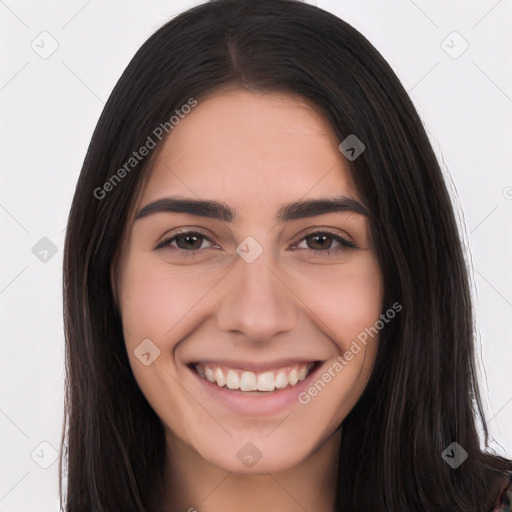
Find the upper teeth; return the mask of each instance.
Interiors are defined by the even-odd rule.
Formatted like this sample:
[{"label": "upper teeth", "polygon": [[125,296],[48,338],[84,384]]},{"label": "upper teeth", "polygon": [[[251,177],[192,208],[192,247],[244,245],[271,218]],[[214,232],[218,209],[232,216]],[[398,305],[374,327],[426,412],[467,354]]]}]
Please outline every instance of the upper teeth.
[{"label": "upper teeth", "polygon": [[299,382],[305,379],[312,367],[313,363],[299,364],[270,371],[257,372],[235,369],[206,364],[196,364],[195,368],[200,375],[209,381],[216,384],[221,387],[227,386],[230,390],[253,391],[272,391],[295,385]]}]

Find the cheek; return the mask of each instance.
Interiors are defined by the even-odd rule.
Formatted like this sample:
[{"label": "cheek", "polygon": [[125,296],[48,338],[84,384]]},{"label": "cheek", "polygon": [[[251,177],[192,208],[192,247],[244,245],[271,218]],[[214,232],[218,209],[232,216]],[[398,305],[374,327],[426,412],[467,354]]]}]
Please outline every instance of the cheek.
[{"label": "cheek", "polygon": [[[170,273],[168,266],[160,264],[155,265],[154,261],[150,262],[149,258],[134,256],[127,261],[124,270],[120,288],[120,306],[122,314],[126,342],[129,348],[133,343],[139,343],[141,339],[147,338],[158,340],[159,344],[166,342],[171,344],[173,337],[165,336],[185,316],[204,294],[204,287],[194,280]],[[161,345],[161,349],[168,349],[173,347]]]},{"label": "cheek", "polygon": [[381,314],[383,294],[383,282],[380,270],[375,258],[371,254],[354,265],[339,268],[336,272],[331,273],[329,280],[321,280],[314,296],[317,297],[311,308],[321,320],[321,327],[326,335],[330,337],[335,348],[333,355],[311,385],[299,398],[300,403],[304,405],[312,417],[325,417],[326,423],[325,432],[329,433],[338,427],[362,394],[371,373],[378,346],[378,334],[369,337],[368,330],[375,326]]},{"label": "cheek", "polygon": [[[134,376],[141,390],[153,409],[164,422],[180,429],[181,422],[187,418],[191,407],[186,395],[180,391],[173,352],[182,335],[180,322],[204,294],[203,287],[172,274],[167,266],[157,263],[146,254],[134,252],[124,261],[118,284],[119,300],[126,348]],[[140,345],[147,339],[154,343],[161,352],[147,365],[139,358],[141,353],[148,352],[153,359],[155,353],[152,345]],[[169,410],[178,410],[182,412],[181,416],[170,420],[166,416]]]},{"label": "cheek", "polygon": [[317,281],[315,294],[308,295],[313,298],[312,308],[325,325],[324,329],[328,335],[334,337],[339,349],[346,350],[352,341],[367,328],[374,325],[381,313],[383,294],[383,280],[378,266],[373,256],[368,256],[358,265],[354,265],[349,268],[341,268],[337,271],[331,273],[329,280]]}]

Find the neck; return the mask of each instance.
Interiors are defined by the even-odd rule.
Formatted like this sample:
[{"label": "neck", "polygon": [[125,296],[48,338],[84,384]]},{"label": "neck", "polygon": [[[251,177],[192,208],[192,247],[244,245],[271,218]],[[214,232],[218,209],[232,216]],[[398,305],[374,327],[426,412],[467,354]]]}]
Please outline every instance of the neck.
[{"label": "neck", "polygon": [[228,472],[206,461],[190,447],[167,431],[167,465],[164,477],[164,491],[158,509],[164,512],[219,512],[232,511],[257,512],[302,512],[306,510],[315,510],[315,512],[333,512],[336,495],[339,449],[342,429],[338,429],[319,449],[298,465],[280,473],[251,475]]}]

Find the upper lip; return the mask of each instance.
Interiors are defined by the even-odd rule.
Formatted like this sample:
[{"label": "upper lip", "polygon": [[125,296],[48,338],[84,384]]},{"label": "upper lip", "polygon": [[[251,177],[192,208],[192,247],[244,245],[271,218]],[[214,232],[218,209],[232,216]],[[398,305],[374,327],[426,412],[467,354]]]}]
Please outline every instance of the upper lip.
[{"label": "upper lip", "polygon": [[208,360],[204,359],[191,362],[188,366],[193,366],[199,364],[203,366],[215,366],[258,372],[269,370],[274,370],[290,366],[298,365],[302,365],[310,363],[320,363],[321,361],[317,359],[303,359],[292,358],[286,359],[263,362],[253,362],[237,360]]}]

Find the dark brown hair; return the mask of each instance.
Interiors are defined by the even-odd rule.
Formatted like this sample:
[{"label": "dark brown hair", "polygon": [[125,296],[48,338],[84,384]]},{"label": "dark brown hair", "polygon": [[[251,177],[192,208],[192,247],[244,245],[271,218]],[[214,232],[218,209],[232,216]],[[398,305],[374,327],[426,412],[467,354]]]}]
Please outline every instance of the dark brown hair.
[{"label": "dark brown hair", "polygon": [[[481,420],[487,448],[487,431],[475,377],[473,317],[466,265],[450,199],[440,169],[421,122],[405,90],[385,60],[361,34],[339,18],[316,7],[291,0],[218,0],[188,10],[164,25],[137,52],[111,94],[92,137],[75,192],[66,233],[64,261],[64,311],[66,346],[66,413],[61,460],[68,512],[148,511],[152,497],[160,492],[165,450],[162,424],[143,396],[131,372],[110,281],[111,272],[129,214],[150,170],[156,150],[146,157],[102,198],[95,194],[163,122],[192,97],[198,100],[228,84],[260,92],[284,92],[300,95],[321,110],[340,142],[353,133],[367,146],[363,154],[350,164],[355,185],[369,212],[370,227],[385,282],[384,312],[397,300],[403,308],[399,317],[382,331],[374,370],[364,393],[343,423],[336,510],[447,511],[487,510],[511,461],[481,451],[476,422]],[[467,460],[454,470],[440,456],[450,443],[458,442],[468,454]]]}]

